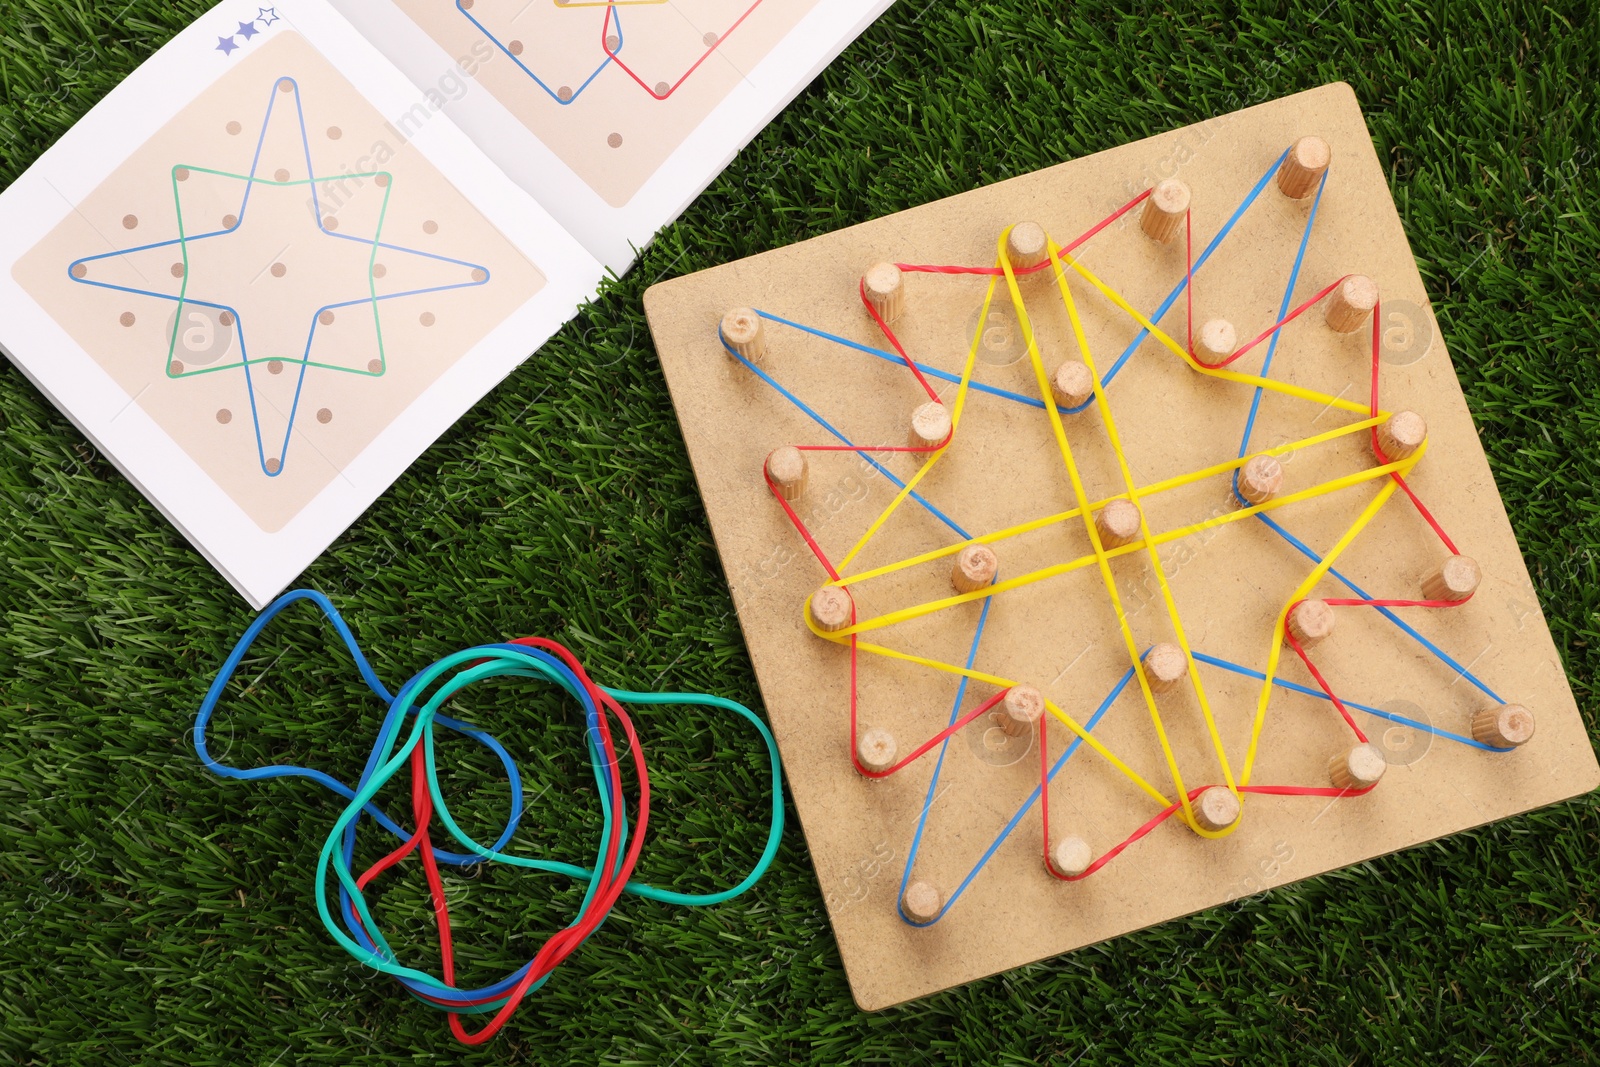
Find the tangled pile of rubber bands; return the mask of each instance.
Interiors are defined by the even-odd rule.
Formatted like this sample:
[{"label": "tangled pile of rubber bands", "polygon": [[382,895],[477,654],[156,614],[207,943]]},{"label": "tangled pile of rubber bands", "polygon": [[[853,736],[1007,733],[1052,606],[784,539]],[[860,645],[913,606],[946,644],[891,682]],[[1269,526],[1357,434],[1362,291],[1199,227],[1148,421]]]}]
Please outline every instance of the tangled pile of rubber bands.
[{"label": "tangled pile of rubber bands", "polygon": [[[330,828],[318,859],[315,884],[317,910],[331,937],[356,960],[394,979],[414,998],[447,1012],[453,1035],[470,1046],[489,1040],[506,1022],[527,994],[537,989],[598,929],[624,893],[677,905],[701,906],[720,903],[746,892],[761,878],[775,857],[783,829],[782,777],[777,746],[765,723],[740,703],[706,694],[634,692],[597,685],[569,649],[537,636],[463,649],[432,664],[391,695],[382,684],[332,603],[320,593],[298,589],[275,600],[246,630],[210,685],[194,724],[194,745],[205,767],[220,776],[249,780],[297,776],[315,781],[349,801]],[[703,894],[674,892],[630,880],[644,843],[650,812],[649,774],[636,729],[623,705],[701,705],[736,712],[754,725],[768,748],[772,778],[771,825],[762,855],[744,879],[727,890]],[[302,599],[318,606],[344,642],[366,684],[389,708],[361,775],[353,789],[320,770],[283,764],[245,769],[220,764],[207,750],[207,726],[230,680],[260,634],[281,610]],[[553,682],[583,708],[583,739],[596,783],[603,823],[593,867],[506,853],[524,812],[522,782],[512,755],[488,732],[438,713],[447,701],[478,681],[505,676]],[[456,985],[449,909],[438,866],[471,867],[488,861],[584,880],[588,885],[575,919],[545,941],[531,960],[495,983],[471,989]],[[440,726],[483,744],[500,760],[510,782],[510,814],[493,846],[477,842],[458,825],[440,788],[434,739]],[[375,879],[415,853],[428,880],[436,921],[442,976],[404,965],[375,919],[365,893]],[[402,842],[359,875],[351,869],[363,815]],[[373,802],[380,791],[410,765],[414,830],[406,830]],[[638,788],[631,834],[613,722],[622,728]],[[465,852],[444,851],[435,845],[432,832],[435,817]],[[493,1013],[487,1025],[469,1034],[461,1016]],[[329,903],[329,870],[337,881],[337,916]]]}]

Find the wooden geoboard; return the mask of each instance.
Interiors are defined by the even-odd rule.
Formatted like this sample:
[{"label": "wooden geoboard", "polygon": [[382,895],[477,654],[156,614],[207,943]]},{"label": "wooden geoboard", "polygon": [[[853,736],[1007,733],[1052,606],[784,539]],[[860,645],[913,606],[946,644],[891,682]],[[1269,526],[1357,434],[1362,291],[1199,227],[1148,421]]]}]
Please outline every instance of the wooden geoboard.
[{"label": "wooden geoboard", "polygon": [[[1600,774],[1352,91],[1336,83],[651,288],[645,305],[857,1003],[869,1011],[1591,790]],[[912,412],[930,398],[865,308],[857,286],[874,263],[994,266],[1006,228],[1028,219],[1064,246],[1154,184],[1175,176],[1191,189],[1192,284],[1185,293],[1186,237],[1162,244],[1145,235],[1136,206],[1082,244],[1065,276],[1106,404],[1059,416],[1087,501],[1138,495],[1151,541],[1104,558],[1130,635],[1125,639],[1004,277],[988,303],[991,276],[905,271],[894,334],[957,421],[943,453],[808,451],[806,489],[785,510],[762,474],[769,453],[788,445],[907,446]],[[1450,551],[1375,459],[1371,431],[1334,432],[1366,420],[1376,346],[1382,412],[1416,411],[1427,420],[1427,447],[1399,474],[1483,576],[1474,596],[1453,608],[1335,606],[1336,629],[1306,654],[1347,709],[1348,723],[1282,639],[1281,618],[1295,598],[1410,600]],[[1383,757],[1377,786],[1340,796],[1246,793],[1232,830],[1202,837],[1179,811],[1087,876],[1067,881],[1047,873],[1038,787],[1043,734],[1052,840],[1077,835],[1099,859],[1140,830],[1185,786],[1284,786],[1333,792],[1329,765],[1355,744],[1354,726]],[[1325,323],[1326,299],[1280,328],[1267,370],[1265,341],[1228,368],[1306,391],[1264,391],[1243,448],[1256,386],[1197,371],[1084,276],[1087,271],[1182,347],[1187,325],[1229,319],[1242,346],[1346,274],[1370,276],[1382,297],[1377,317],[1344,334]],[[851,764],[851,637],[810,628],[806,603],[828,579],[818,553],[840,571],[855,606],[855,690],[860,730],[887,729],[901,759],[1016,683],[1036,687],[1052,705],[1040,728],[1007,733],[997,705],[891,776],[871,781]],[[1084,356],[1049,266],[1016,281],[1045,371]],[[974,539],[1049,516],[1066,516],[993,542],[1001,582],[1089,558],[1050,577],[963,599],[952,587],[952,553]],[[1284,480],[1260,513],[1234,495],[1231,469],[1155,492],[1185,474],[1275,450]],[[1310,134],[1332,146],[1320,196],[1286,197],[1274,178],[1287,147]],[[1146,699],[1128,649],[1177,642],[1180,622],[1195,674]],[[1473,740],[1475,717],[1504,703],[1526,706],[1538,725],[1530,741],[1503,752]],[[718,323],[741,306],[760,312],[763,353],[749,366],[724,349]],[[921,927],[901,916],[902,889],[920,881],[938,890],[942,912]],[[925,553],[943,554],[872,578],[858,576]],[[1331,553],[1334,569],[1297,594]],[[921,496],[895,506],[900,480]],[[1387,496],[1343,547],[1356,519]],[[1114,424],[1128,474],[1108,442]],[[1296,497],[1332,481],[1341,489]]]}]

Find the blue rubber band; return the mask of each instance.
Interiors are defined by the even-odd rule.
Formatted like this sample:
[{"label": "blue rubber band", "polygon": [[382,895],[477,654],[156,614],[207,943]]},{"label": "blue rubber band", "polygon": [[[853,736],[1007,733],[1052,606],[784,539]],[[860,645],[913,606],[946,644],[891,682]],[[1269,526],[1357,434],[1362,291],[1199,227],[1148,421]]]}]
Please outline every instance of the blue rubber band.
[{"label": "blue rubber band", "polygon": [[[613,795],[608,764],[595,742],[601,715],[583,684],[564,661],[539,648],[515,644],[484,645],[456,653],[410,679],[397,694],[390,694],[368,662],[347,625],[325,595],[311,590],[296,590],[279,598],[252,621],[223,664],[204,697],[193,728],[193,741],[203,765],[218,776],[246,780],[298,777],[309,779],[351,802],[340,817],[318,863],[321,871],[330,859],[339,885],[339,913],[343,931],[335,926],[324,902],[325,879],[317,881],[318,906],[331,935],[359,960],[397,978],[413,996],[445,1000],[444,1009],[475,1014],[496,1010],[527,974],[531,961],[496,983],[475,989],[455,988],[426,973],[401,966],[371,916],[351,873],[358,824],[364,815],[404,842],[412,836],[371,801],[372,794],[395,773],[419,740],[423,745],[435,812],[470,853],[434,852],[439,862],[468,867],[494,860],[587,880],[588,887],[578,913],[581,919],[599,884],[599,869],[614,825],[617,840],[614,873],[621,871],[629,827],[621,798]],[[286,607],[303,599],[316,605],[344,642],[364,682],[388,707],[376,741],[355,789],[314,768],[280,765],[252,768],[231,767],[211,756],[206,729],[229,682],[261,631]],[[495,737],[475,726],[439,715],[438,709],[453,693],[482,678],[507,675],[553,681],[582,704],[585,718],[585,745],[596,781],[604,825],[595,868],[502,854],[518,826],[523,809],[521,780],[513,760]],[[511,784],[511,811],[492,848],[475,842],[455,824],[439,788],[432,747],[434,722],[483,744],[501,761]],[[637,692],[599,687],[614,700],[631,704],[700,705],[732,710],[753,723],[766,745],[773,774],[773,810],[766,846],[750,873],[734,887],[712,893],[683,893],[629,881],[625,892],[672,904],[697,906],[719,903],[744,893],[760,879],[775,858],[783,828],[782,781],[776,742],[762,720],[737,702],[702,694]],[[410,737],[395,755],[401,725],[409,715],[417,715]],[[463,667],[438,685],[423,704],[421,695],[457,664]],[[461,1001],[500,998],[498,1002],[464,1005]],[[548,974],[529,987],[530,993],[550,978]]]}]

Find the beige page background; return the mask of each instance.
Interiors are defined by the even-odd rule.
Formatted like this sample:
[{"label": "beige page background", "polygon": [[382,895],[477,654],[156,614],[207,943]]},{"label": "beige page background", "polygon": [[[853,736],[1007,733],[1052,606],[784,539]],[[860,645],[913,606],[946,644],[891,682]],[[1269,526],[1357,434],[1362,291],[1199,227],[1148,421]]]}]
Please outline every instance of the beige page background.
[{"label": "beige page background", "polygon": [[138,149],[16,264],[13,275],[52,317],[263,530],[276,532],[295,516],[445,371],[544,285],[544,277],[301,36],[283,32],[247,55]]},{"label": "beige page background", "polygon": [[616,208],[625,205],[676,148],[815,5],[815,0],[625,0],[616,3],[531,0],[397,0],[398,6],[452,57],[484,57],[473,76],[607,202]]}]

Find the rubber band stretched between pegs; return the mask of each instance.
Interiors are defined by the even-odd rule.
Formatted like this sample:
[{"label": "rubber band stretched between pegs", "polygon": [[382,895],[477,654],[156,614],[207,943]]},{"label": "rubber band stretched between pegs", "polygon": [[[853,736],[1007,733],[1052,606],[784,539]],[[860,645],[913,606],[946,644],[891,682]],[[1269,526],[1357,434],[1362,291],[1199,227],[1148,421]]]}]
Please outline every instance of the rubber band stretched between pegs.
[{"label": "rubber band stretched between pegs", "polygon": [[[1331,294],[1344,279],[1338,279],[1292,309],[1291,302],[1326,182],[1325,175],[1303,230],[1276,323],[1218,363],[1208,364],[1195,359],[1192,344],[1192,322],[1185,322],[1189,344],[1180,344],[1155,325],[1181,294],[1190,297],[1191,320],[1193,283],[1196,273],[1270,181],[1285,156],[1279,156],[1196,259],[1192,253],[1192,233],[1186,232],[1186,266],[1184,277],[1150,317],[1143,316],[1123,298],[1069,255],[1072,251],[1119,216],[1136,206],[1142,196],[1127,204],[1066,247],[1054,246],[1050,259],[1033,267],[1018,269],[1006,262],[1003,240],[998,265],[989,268],[898,263],[901,270],[932,273],[988,275],[992,280],[984,302],[985,311],[995,295],[994,283],[1004,278],[1026,336],[1030,333],[1025,306],[1015,285],[1015,277],[1052,267],[1070,318],[1074,318],[1070,292],[1066,292],[1066,273],[1069,268],[1138,323],[1143,329],[1104,375],[1092,375],[1099,380],[1095,395],[1072,409],[1057,409],[1041,378],[1039,385],[1044,396],[1042,400],[972,380],[970,359],[960,376],[914,361],[870,303],[866,308],[893,351],[886,351],[758,309],[760,317],[829,342],[904,366],[929,394],[928,377],[957,385],[955,404],[958,412],[970,390],[1047,411],[1059,431],[1059,415],[1080,411],[1098,403],[1104,405],[1103,392],[1145,337],[1151,338],[1190,365],[1196,371],[1255,387],[1238,461],[1153,486],[1136,487],[1129,481],[1127,492],[1115,495],[1129,500],[1216,473],[1231,472],[1237,492],[1237,472],[1249,455],[1248,444],[1263,392],[1269,390],[1300,399],[1314,400],[1364,418],[1324,435],[1266,450],[1263,454],[1274,455],[1321,443],[1346,434],[1364,431],[1372,436],[1379,468],[1321,485],[1303,493],[1307,498],[1363,481],[1385,479],[1378,497],[1326,556],[1316,553],[1265,514],[1272,507],[1253,507],[1243,500],[1235,518],[1256,517],[1316,565],[1313,575],[1329,574],[1345,584],[1364,599],[1329,601],[1338,606],[1372,606],[1446,664],[1450,665],[1491,698],[1498,699],[1486,685],[1391,611],[1392,607],[1441,608],[1459,606],[1459,602],[1372,599],[1331,564],[1396,488],[1402,489],[1451,552],[1456,550],[1448,537],[1403,479],[1422,457],[1427,443],[1407,458],[1392,463],[1377,446],[1376,428],[1388,415],[1378,405],[1378,309],[1373,312],[1373,373],[1370,405],[1321,394],[1269,378],[1272,358],[1284,328]],[[853,584],[959,552],[967,544],[996,542],[1014,535],[1082,516],[1105,502],[1097,502],[1059,514],[975,538],[967,537],[952,522],[899,479],[864,454],[872,449],[853,445],[845,436],[771,377],[729,349],[730,353],[850,449],[860,451],[877,469],[902,489],[888,509],[891,513],[907,495],[957,532],[965,541],[900,562],[841,577],[847,562],[871,535],[871,530],[836,569],[768,478],[770,490],[828,574],[828,585],[843,588],[848,595]],[[1407,726],[1472,747],[1492,751],[1503,751],[1470,738],[1373,707],[1342,700],[1336,696],[1285,626],[1281,615],[1275,627],[1268,671],[1264,673],[1203,654],[1198,649],[1192,651],[1191,676],[1195,675],[1194,663],[1206,663],[1263,682],[1263,699],[1270,689],[1282,688],[1331,702],[1358,740],[1365,740],[1365,734],[1350,716],[1347,706],[1400,725]],[[850,653],[852,738],[855,730],[855,680],[858,653],[862,651],[914,663],[958,676],[963,690],[968,681],[979,680],[995,686],[1009,686],[1009,681],[974,670],[970,653],[965,668],[862,642],[858,633],[927,612],[983,599],[979,634],[996,594],[1046,576],[1038,574],[1007,580],[997,578],[989,588],[907,609],[863,623],[852,608],[849,626],[837,631],[822,632],[807,615],[804,620],[813,632],[833,642],[848,643]],[[1047,708],[1077,735],[1071,742],[1067,756],[1086,742],[1163,805],[1164,810],[1140,828],[1078,878],[1086,876],[1183,808],[1208,785],[1181,790],[1178,801],[1168,801],[1088,736],[1111,702],[1134,678],[1131,668],[1086,727],[1080,727],[1058,708]],[[1247,784],[1263,719],[1258,716],[1240,781],[1227,783],[1238,794],[1335,797],[1360,794],[1367,791],[1312,786]],[[975,877],[1032,804],[1043,799],[1042,789],[1036,789],[929,923],[914,922],[901,911],[901,919],[914,926],[930,925],[944,915]],[[978,717],[972,712],[960,714],[962,699],[959,690],[948,727],[919,747],[913,755],[882,774],[892,774],[938,746],[940,764],[952,732]],[[1304,660],[1320,691],[1274,676],[1278,654],[1285,643]],[[1098,547],[1095,555],[1067,564],[1069,569],[1097,562],[1114,555],[1140,551],[1169,538],[1143,530],[1142,538],[1109,553]],[[1223,369],[1265,341],[1271,341],[1259,375],[1240,374]],[[925,804],[907,860],[901,891],[909,879],[928,813]],[[1051,768],[1041,761],[1042,781],[1051,781],[1067,759],[1065,755]],[[1087,363],[1087,348],[1080,326],[1074,322],[1076,336]],[[930,801],[938,787],[939,766],[928,785]],[[1288,503],[1303,496],[1293,493],[1289,498],[1276,498],[1273,503]],[[948,439],[928,451],[939,452],[950,443]],[[1212,524],[1206,523],[1181,532],[1188,534]],[[1051,867],[1047,846],[1045,859],[1047,868]],[[1295,599],[1283,611],[1293,610]],[[1054,876],[1067,877],[1052,869]]]},{"label": "rubber band stretched between pegs", "polygon": [[[1067,262],[1093,285],[1098,288],[1137,320],[1145,329],[1144,333],[1153,335],[1170,349],[1174,351],[1202,373],[1211,373],[1221,377],[1227,377],[1255,384],[1287,392],[1291,391],[1305,397],[1310,391],[1303,392],[1292,387],[1286,388],[1278,383],[1272,383],[1266,382],[1259,378],[1234,374],[1230,372],[1218,373],[1216,368],[1197,366],[1191,354],[1180,348],[1174,342],[1155,326],[1152,321],[1140,315],[1117,295],[1102,283],[1069,258]],[[911,359],[887,325],[864,298],[863,292],[863,302],[890,344],[895,350],[895,356],[855,344],[850,347],[856,347],[875,355],[880,355],[884,358],[893,360],[898,357],[897,361],[908,368],[925,391],[931,395],[931,390],[921,372],[921,368]],[[1007,286],[1014,303],[1017,307],[1019,319],[1023,324],[1024,333],[1026,338],[1030,343],[1030,351],[1034,348],[1027,322],[1026,311],[1021,305],[1020,293],[1017,292],[1014,279],[1015,273],[1004,256],[1003,235],[1001,240],[1000,265],[992,270],[993,278],[984,302],[986,310],[994,296],[994,284],[1002,277],[1006,278]],[[724,338],[723,343],[725,348],[740,361],[798,406],[836,437],[845,442],[847,447],[851,446],[846,438],[819,416],[767,375],[756,368],[749,361],[744,359],[726,343]],[[818,558],[832,580],[830,584],[841,585],[845,584],[840,578],[837,570],[821,551],[798,517],[775,490],[773,494],[807,542],[808,546]],[[1138,782],[1160,802],[1164,805],[1170,803],[1157,792],[1144,783],[1124,765],[1118,760],[1102,749],[1100,745],[1089,738],[1086,731],[1078,727],[1058,709],[1052,707],[1050,710],[1078,733],[1080,741],[1087,741],[1109,759],[1126,775]],[[973,349],[968,358],[968,363],[959,379],[956,379],[958,387],[956,398],[954,423],[959,420],[959,413],[964,404],[966,391],[972,386],[972,365],[976,352],[977,342],[975,338]],[[860,646],[854,632],[858,623],[852,605],[851,620],[851,626],[844,631],[829,635],[831,640],[848,640],[850,647],[850,651],[852,682],[852,697],[854,693],[854,678],[857,654]],[[890,475],[887,475],[899,485],[902,491],[897,495],[895,501],[878,520],[880,524],[888,514],[893,512],[901,501],[909,494],[931,512],[935,510],[915,494],[911,487],[927,469],[918,472],[918,478],[914,478],[911,483],[904,483]],[[1058,284],[1062,290],[1063,297],[1068,303],[1069,316],[1074,310],[1071,304],[1070,293],[1066,290],[1062,261],[1064,251],[1057,245],[1052,251],[1051,263],[1057,268],[1056,275]],[[941,745],[941,764],[943,751],[943,742],[948,740],[949,730],[933,738],[930,742],[920,747],[914,756],[903,762],[902,766],[929,750],[935,742]],[[1265,175],[1262,181],[1243,205],[1237,210],[1225,229],[1230,228],[1243,211],[1259,192],[1261,187],[1265,182]],[[1340,402],[1338,398],[1326,397],[1319,398],[1329,402],[1333,406],[1340,406],[1352,411],[1364,413],[1359,406],[1349,402]],[[986,617],[988,602],[987,595],[1002,591],[1007,586],[1003,583],[999,586],[994,586],[974,596],[985,596],[985,609],[984,614]],[[856,548],[846,556],[840,567],[849,560],[872,535],[877,524],[874,524],[874,530],[870,530],[857,544]],[[1085,235],[1069,245],[1068,249],[1077,247],[1089,236],[1103,227],[1111,219],[1108,219]],[[1052,421],[1056,423],[1056,428],[1059,436],[1059,418],[1055,413],[1055,405],[1047,400],[1040,404],[1046,407],[1051,413]],[[1192,261],[1186,273],[1185,284],[1179,288],[1185,289],[1192,285],[1194,265]],[[964,674],[963,683],[969,678],[975,676],[977,672],[972,672],[970,661],[966,670],[955,669],[954,673]],[[1082,335],[1081,327],[1074,321],[1081,350],[1087,348]],[[1180,793],[1179,806],[1187,808],[1188,802],[1187,790]],[[1278,332],[1287,320],[1283,320],[1267,332],[1275,338]],[[1106,554],[1104,549],[1096,545],[1096,553],[1103,567]],[[1084,514],[1089,510],[1086,500],[1080,502],[1080,508],[1073,510],[1078,514]],[[1220,233],[1207,248],[1204,255],[1208,256],[1222,236]],[[941,452],[949,442],[948,438],[930,451]],[[1123,207],[1117,214],[1127,211],[1138,202],[1138,198]],[[950,730],[956,728],[957,716],[953,708]],[[1128,496],[1131,498],[1137,493],[1130,479]],[[888,651],[871,646],[867,646],[873,651],[883,654]],[[938,669],[951,670],[950,665],[937,664]],[[1146,542],[1151,540],[1148,529],[1144,531]],[[808,617],[807,622],[814,631],[818,630]],[[796,324],[791,324],[809,332],[817,332]],[[1223,765],[1224,774],[1228,774],[1225,758]],[[1176,290],[1169,298],[1168,305],[1177,294]],[[1030,352],[1037,363],[1037,354],[1034,350]],[[852,714],[852,736],[854,733],[854,714]],[[1096,400],[1103,405],[1103,397],[1097,396]],[[1094,531],[1090,530],[1091,540],[1095,539]],[[1333,486],[1322,487],[1322,491],[1326,491]],[[969,717],[962,717],[962,722],[969,721]],[[919,831],[918,836],[920,838],[921,822],[919,819]],[[1108,374],[1106,378],[1107,383],[1112,375]],[[961,268],[957,268],[949,272],[954,273]],[[879,467],[886,476],[888,472]],[[854,710],[854,700],[852,700],[852,713]],[[860,580],[858,576],[850,580]],[[916,659],[916,657],[903,657],[909,659]],[[954,528],[955,524],[946,522]],[[908,856],[908,875],[910,865]],[[1379,476],[1386,472],[1377,472]],[[769,488],[773,488],[771,484],[769,478]],[[1141,689],[1144,681],[1141,677]],[[1071,466],[1070,457],[1067,464]],[[870,449],[862,449],[863,453]],[[929,662],[928,666],[936,666]],[[959,697],[956,705],[959,707]],[[1184,815],[1189,816],[1187,810]],[[1230,779],[1229,786],[1233,785]],[[933,459],[938,459],[936,454]],[[891,769],[888,773],[894,773]],[[1042,377],[1041,388],[1043,388]],[[1102,382],[1101,387],[1106,383]]]},{"label": "rubber band stretched between pegs", "polygon": [[[319,914],[330,935],[356,960],[398,980],[411,996],[451,1013],[451,1030],[466,1044],[482,1044],[502,1026],[526,994],[542,986],[552,972],[597,930],[623,893],[676,905],[703,906],[731,900],[756,884],[773,862],[783,832],[782,775],[775,739],[752,711],[735,701],[706,694],[638,692],[596,685],[571,653],[557,643],[534,637],[464,649],[433,664],[391,695],[366,659],[347,624],[324,594],[298,589],[279,598],[252,622],[218,672],[202,702],[192,732],[201,763],[218,776],[247,780],[307,777],[349,801],[327,834],[318,860],[316,895]],[[766,844],[759,859],[739,884],[713,893],[683,893],[631,880],[649,819],[649,779],[643,753],[623,704],[698,705],[736,712],[754,725],[766,745],[772,773],[773,804]],[[206,729],[229,682],[261,631],[285,608],[303,599],[317,606],[344,642],[365,684],[389,707],[369,758],[354,789],[315,768],[282,765],[238,769],[222,763],[209,753]],[[447,699],[478,681],[500,675],[550,681],[579,701],[584,711],[584,741],[596,782],[603,824],[593,867],[504,853],[523,816],[522,786],[515,762],[491,734],[438,713]],[[587,881],[585,896],[571,924],[551,937],[529,962],[499,981],[474,990],[456,986],[447,904],[436,864],[464,867],[496,862]],[[435,724],[476,740],[497,756],[510,783],[511,809],[492,846],[478,843],[456,823],[439,786],[435,747]],[[403,965],[376,923],[363,893],[370,881],[415,850],[421,857],[433,899],[444,972],[442,977]],[[358,878],[350,871],[361,817],[366,816],[404,843]],[[413,812],[419,828],[409,833],[373,802],[378,792],[409,764],[413,774]],[[638,781],[637,824],[630,835],[619,760],[608,719],[623,725]],[[450,852],[434,847],[429,826],[434,813],[467,853]],[[466,1033],[458,1016],[493,1012],[493,1020],[477,1033]],[[339,884],[336,920],[329,906],[327,884],[330,867]],[[415,719],[404,741],[399,740],[407,715]]]}]

